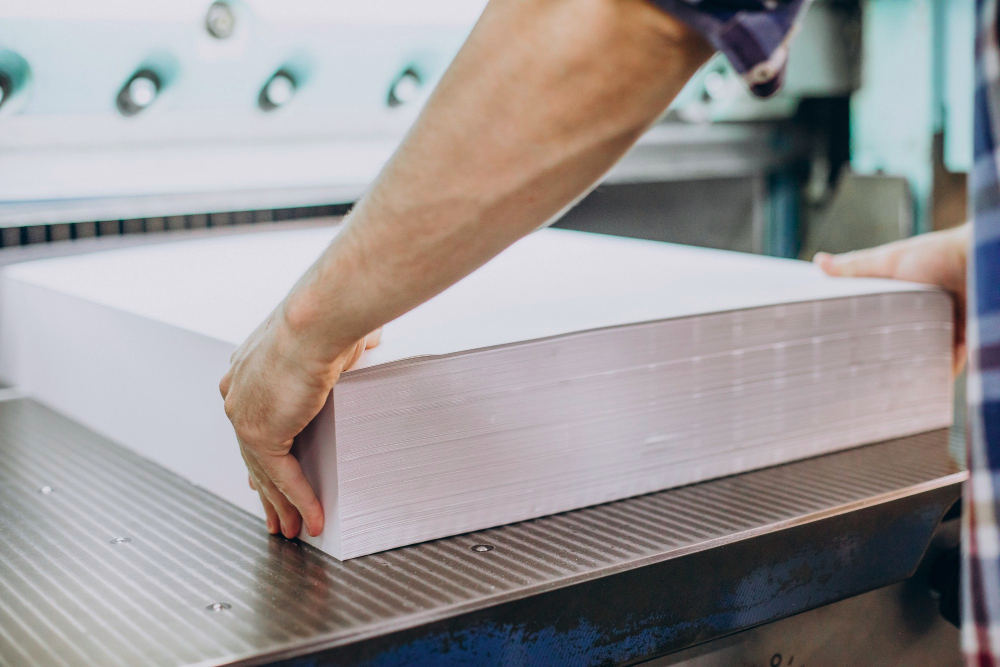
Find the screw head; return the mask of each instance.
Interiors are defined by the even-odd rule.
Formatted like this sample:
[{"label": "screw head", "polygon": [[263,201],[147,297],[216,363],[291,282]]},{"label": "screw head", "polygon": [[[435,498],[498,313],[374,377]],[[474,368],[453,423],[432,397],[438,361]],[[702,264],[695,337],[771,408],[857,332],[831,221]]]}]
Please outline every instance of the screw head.
[{"label": "screw head", "polygon": [[422,80],[418,72],[412,68],[408,68],[401,73],[391,86],[387,100],[388,106],[394,108],[408,103],[416,99],[419,95],[422,84]]},{"label": "screw head", "polygon": [[48,495],[54,492],[54,488],[48,485],[44,485],[39,488],[38,492],[43,495]]},{"label": "screw head", "polygon": [[283,69],[276,72],[263,86],[258,97],[258,106],[265,111],[272,111],[285,105],[294,97],[297,87],[296,80],[290,72]]},{"label": "screw head", "polygon": [[213,612],[222,612],[228,610],[232,608],[231,604],[223,602],[216,602],[206,606],[206,610]]},{"label": "screw head", "polygon": [[119,111],[125,116],[132,116],[149,107],[155,100],[160,92],[161,80],[158,74],[148,69],[143,69],[133,75],[119,92],[116,102]]},{"label": "screw head", "polygon": [[487,552],[494,550],[494,546],[490,545],[482,544],[478,544],[471,547],[472,552],[482,553]]},{"label": "screw head", "polygon": [[210,6],[206,16],[206,28],[210,35],[218,39],[225,39],[232,35],[236,22],[235,14],[229,4],[221,1],[216,1]]},{"label": "screw head", "polygon": [[131,542],[131,538],[127,537],[114,537],[109,540],[109,543],[114,545],[127,544]]},{"label": "screw head", "polygon": [[285,73],[279,72],[269,81],[265,89],[265,94],[270,104],[275,107],[279,107],[289,102],[293,97],[295,90],[295,82]]},{"label": "screw head", "polygon": [[127,89],[130,101],[137,107],[141,109],[149,106],[156,97],[158,90],[158,86],[150,77],[144,76],[137,76],[132,80]]}]

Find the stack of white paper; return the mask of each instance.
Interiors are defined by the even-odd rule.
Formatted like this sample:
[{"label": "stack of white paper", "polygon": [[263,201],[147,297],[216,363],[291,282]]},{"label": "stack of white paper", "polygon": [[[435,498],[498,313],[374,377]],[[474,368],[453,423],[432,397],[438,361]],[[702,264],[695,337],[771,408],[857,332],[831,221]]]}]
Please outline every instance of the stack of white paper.
[{"label": "stack of white paper", "polygon": [[[326,531],[312,542],[341,559],[558,512],[949,425],[951,418],[951,301],[945,293],[912,284],[828,278],[806,263],[548,229],[525,239],[461,283],[385,328],[382,346],[365,355],[359,368],[343,375],[326,407],[295,445],[326,508]],[[0,317],[0,364],[4,376],[40,399],[238,504],[258,512],[216,387],[232,351],[268,313],[336,232],[332,229],[311,229],[172,243],[21,264],[5,269]]]}]

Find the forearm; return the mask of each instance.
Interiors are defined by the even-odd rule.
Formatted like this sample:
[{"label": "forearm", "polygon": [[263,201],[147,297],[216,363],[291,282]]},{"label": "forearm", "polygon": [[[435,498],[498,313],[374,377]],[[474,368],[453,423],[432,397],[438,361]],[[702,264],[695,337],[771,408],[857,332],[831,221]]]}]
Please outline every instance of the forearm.
[{"label": "forearm", "polygon": [[600,178],[658,116],[710,53],[708,46],[690,30],[644,0],[493,0],[396,154],[345,223],[345,229],[300,282],[284,305],[284,318],[296,335],[332,355],[373,329],[427,300],[489,260],[516,240],[544,224]]}]

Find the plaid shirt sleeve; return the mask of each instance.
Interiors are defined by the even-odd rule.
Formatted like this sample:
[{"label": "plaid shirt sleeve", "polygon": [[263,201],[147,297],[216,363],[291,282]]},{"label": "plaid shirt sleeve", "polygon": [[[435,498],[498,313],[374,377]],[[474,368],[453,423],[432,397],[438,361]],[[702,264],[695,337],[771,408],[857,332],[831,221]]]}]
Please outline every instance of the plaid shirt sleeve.
[{"label": "plaid shirt sleeve", "polygon": [[779,89],[783,81],[788,52],[788,44],[810,0],[651,0],[656,4],[700,32],[712,46],[725,54],[737,72],[743,76],[752,92],[760,96],[769,96]]},{"label": "plaid shirt sleeve", "polygon": [[974,163],[970,179],[970,201],[973,212],[973,246],[970,251],[968,302],[969,316],[968,331],[970,358],[968,394],[969,412],[967,426],[968,462],[971,475],[965,490],[963,520],[963,618],[962,637],[967,666],[983,667],[1000,665],[1000,535],[998,529],[1000,478],[1000,178],[998,172],[997,136],[1000,131],[1000,47],[998,43],[998,0],[977,0],[976,75],[976,94],[974,108]]}]

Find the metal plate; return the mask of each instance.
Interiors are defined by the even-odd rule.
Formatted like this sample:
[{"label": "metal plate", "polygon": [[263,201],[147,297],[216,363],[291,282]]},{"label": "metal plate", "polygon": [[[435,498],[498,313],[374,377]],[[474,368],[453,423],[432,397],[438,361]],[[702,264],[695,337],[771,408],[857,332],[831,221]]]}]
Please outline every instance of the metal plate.
[{"label": "metal plate", "polygon": [[641,663],[643,667],[961,667],[965,664],[960,649],[959,629],[944,619],[940,611],[941,596],[932,590],[933,572],[942,556],[949,560],[953,550],[959,548],[961,516],[959,512],[950,512],[940,525],[917,572],[904,581],[720,639],[652,661]]},{"label": "metal plate", "polygon": [[30,400],[0,402],[0,665],[165,665],[256,664],[299,656],[295,664],[617,664],[650,658],[902,579],[914,570],[942,513],[955,501],[963,476],[947,453],[947,432],[941,431],[543,519],[419,545],[341,563],[309,547],[266,535],[260,521]]},{"label": "metal plate", "polygon": [[772,623],[683,652],[642,664],[643,667],[958,667],[965,665],[960,649],[959,631],[938,615],[935,600],[907,579],[902,582]]},{"label": "metal plate", "polygon": [[[134,156],[117,141],[94,149],[90,161],[113,158],[133,167],[131,173],[116,179],[105,174],[101,181],[104,188],[131,188],[132,193],[90,196],[60,196],[24,201],[16,197],[0,198],[0,228],[11,227],[297,207],[308,207],[355,202],[368,187],[371,174],[330,185],[314,186],[315,169],[308,168],[295,174],[307,174],[305,184],[288,170],[288,158],[274,151],[288,150],[298,157],[295,141],[285,146],[244,136],[239,143],[239,154],[226,146],[194,145],[189,136],[187,148],[179,154],[173,143],[167,148],[176,177],[187,181],[189,191],[164,191],[161,178],[149,178],[139,165],[157,164],[165,158],[164,152],[147,144]],[[653,125],[603,179],[606,183],[644,183],[759,176],[783,165],[788,165],[808,152],[807,136],[785,122],[762,122],[751,124],[693,124],[666,122]],[[244,184],[237,190],[231,190],[231,176],[225,179],[229,185],[213,184],[215,173],[227,173],[219,161],[240,160],[246,163],[246,151],[266,151],[263,165],[284,170],[280,181],[297,187],[249,187]],[[53,150],[50,129],[41,129],[45,149],[40,161],[30,150],[2,155],[20,168],[15,175],[23,183],[39,183],[32,173],[40,170],[48,176],[52,164],[79,160],[79,149]],[[316,135],[310,138],[315,155],[324,141],[326,155],[343,156],[346,149],[343,142],[324,140]],[[374,151],[388,157],[385,142],[375,142]],[[0,188],[16,192],[16,184],[7,179]],[[2,139],[17,137],[16,130],[7,130]],[[65,118],[51,117],[49,123],[65,123]],[[324,127],[330,127],[330,118],[323,119]],[[188,168],[176,166],[180,159]]]}]

